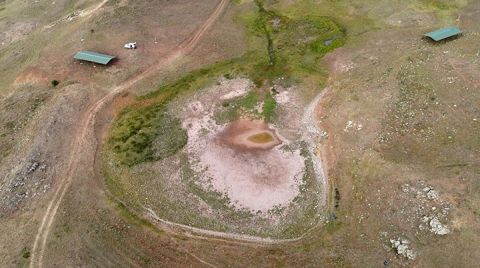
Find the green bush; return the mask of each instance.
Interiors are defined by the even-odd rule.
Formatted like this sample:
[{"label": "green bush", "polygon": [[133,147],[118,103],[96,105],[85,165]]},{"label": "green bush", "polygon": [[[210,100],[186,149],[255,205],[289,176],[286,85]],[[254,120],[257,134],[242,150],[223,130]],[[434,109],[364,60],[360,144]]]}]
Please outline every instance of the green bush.
[{"label": "green bush", "polygon": [[31,255],[29,250],[27,249],[29,248],[24,247],[21,252],[21,256],[26,259],[28,259],[30,256]]}]

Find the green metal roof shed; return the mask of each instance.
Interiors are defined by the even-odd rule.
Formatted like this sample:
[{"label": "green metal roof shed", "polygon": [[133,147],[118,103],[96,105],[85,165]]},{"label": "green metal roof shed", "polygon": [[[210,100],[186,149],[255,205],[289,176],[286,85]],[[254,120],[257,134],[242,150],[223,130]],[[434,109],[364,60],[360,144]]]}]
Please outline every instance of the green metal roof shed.
[{"label": "green metal roof shed", "polygon": [[447,27],[425,34],[425,36],[426,36],[434,40],[434,41],[438,41],[454,36],[456,36],[462,33],[462,31],[456,27]]},{"label": "green metal roof shed", "polygon": [[87,51],[80,51],[75,54],[74,59],[87,61],[96,63],[106,65],[112,60],[116,58],[115,56],[108,55],[95,52]]}]

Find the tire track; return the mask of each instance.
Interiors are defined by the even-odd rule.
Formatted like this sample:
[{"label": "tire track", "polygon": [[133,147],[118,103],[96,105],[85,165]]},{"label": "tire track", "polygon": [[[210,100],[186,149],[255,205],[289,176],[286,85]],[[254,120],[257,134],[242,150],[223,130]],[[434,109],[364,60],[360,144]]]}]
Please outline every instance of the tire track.
[{"label": "tire track", "polygon": [[103,6],[110,0],[104,0],[101,2],[91,10],[85,10],[77,11],[76,15],[75,17],[71,17],[71,15],[66,16],[43,27],[43,30],[48,30],[63,22],[67,22],[77,17],[82,17],[86,19],[90,18],[95,13],[103,8]]},{"label": "tire track", "polygon": [[30,267],[42,267],[46,243],[58,210],[71,183],[74,175],[77,169],[82,149],[87,142],[88,134],[93,131],[96,115],[107,103],[111,101],[122,92],[138,82],[148,77],[159,70],[163,67],[167,66],[177,59],[191,52],[197,45],[207,31],[224,11],[229,1],[227,0],[221,0],[213,12],[203,24],[194,32],[192,36],[180,44],[174,51],[154,65],[150,67],[140,74],[111,89],[109,93],[103,97],[87,110],[85,117],[80,119],[80,134],[73,138],[73,149],[68,162],[65,178],[61,180],[52,198],[49,203],[35,237],[32,252]]}]

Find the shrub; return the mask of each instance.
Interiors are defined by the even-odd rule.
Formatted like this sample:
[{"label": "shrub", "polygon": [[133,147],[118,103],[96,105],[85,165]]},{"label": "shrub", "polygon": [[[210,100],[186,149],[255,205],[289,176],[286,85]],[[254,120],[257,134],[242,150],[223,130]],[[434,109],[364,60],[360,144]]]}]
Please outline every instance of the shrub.
[{"label": "shrub", "polygon": [[30,256],[30,250],[29,252],[28,248],[24,247],[21,252],[21,256],[26,259],[28,259]]}]

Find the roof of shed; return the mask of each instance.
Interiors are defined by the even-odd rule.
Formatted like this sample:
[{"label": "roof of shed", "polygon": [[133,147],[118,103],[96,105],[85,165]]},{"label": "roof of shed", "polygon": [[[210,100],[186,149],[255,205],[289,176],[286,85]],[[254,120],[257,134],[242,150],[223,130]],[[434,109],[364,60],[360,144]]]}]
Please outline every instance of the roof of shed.
[{"label": "roof of shed", "polygon": [[424,35],[436,41],[439,41],[445,39],[449,37],[455,36],[462,33],[462,32],[459,28],[455,27],[446,27],[426,34]]},{"label": "roof of shed", "polygon": [[74,58],[78,60],[83,60],[101,64],[105,65],[107,64],[116,57],[114,56],[99,53],[90,51],[80,51],[75,54]]}]

